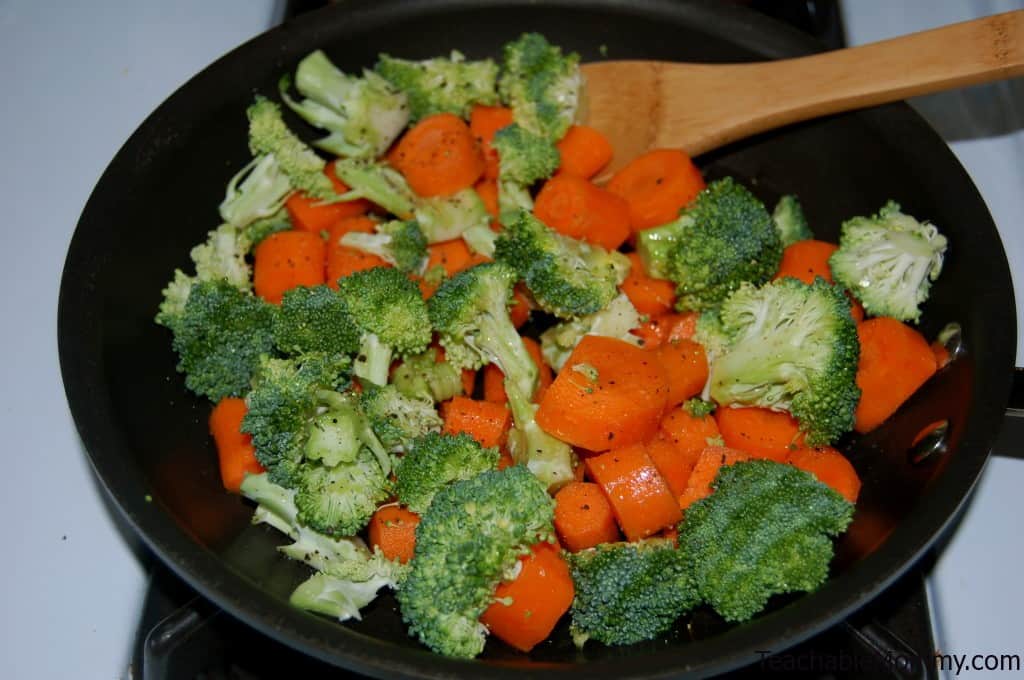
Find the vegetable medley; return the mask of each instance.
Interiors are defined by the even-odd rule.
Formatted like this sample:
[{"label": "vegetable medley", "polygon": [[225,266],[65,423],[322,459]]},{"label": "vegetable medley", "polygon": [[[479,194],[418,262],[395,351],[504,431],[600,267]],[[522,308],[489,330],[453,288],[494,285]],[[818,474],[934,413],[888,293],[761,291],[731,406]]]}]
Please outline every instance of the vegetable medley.
[{"label": "vegetable medley", "polygon": [[[904,214],[895,202],[843,224],[839,245],[817,241],[796,197],[784,196],[772,211],[732,177],[709,183],[682,152],[659,148],[632,160],[603,186],[590,180],[611,160],[612,148],[600,132],[574,123],[583,85],[577,60],[535,33],[505,45],[501,62],[468,60],[460,54],[414,62],[386,55],[362,75],[343,74],[321,51],[311,53],[279,85],[281,103],[258,96],[247,112],[252,159],[227,185],[219,226],[191,252],[195,273],[175,272],[156,319],[171,332],[186,387],[216,403],[209,419],[225,488],[256,502],[254,521],[270,525],[293,541],[279,550],[314,570],[291,597],[293,605],[343,620],[356,618],[384,587],[394,589],[409,633],[440,654],[470,658],[482,652],[489,634],[526,653],[567,616],[575,644],[623,645],[659,637],[696,606],[708,606],[729,622],[750,619],[778,593],[813,590],[827,579],[833,539],[849,526],[861,483],[853,465],[832,445],[849,432],[868,432],[889,418],[947,359],[912,327],[941,268],[947,241],[934,226]],[[284,121],[289,109],[324,134],[309,146]]]}]

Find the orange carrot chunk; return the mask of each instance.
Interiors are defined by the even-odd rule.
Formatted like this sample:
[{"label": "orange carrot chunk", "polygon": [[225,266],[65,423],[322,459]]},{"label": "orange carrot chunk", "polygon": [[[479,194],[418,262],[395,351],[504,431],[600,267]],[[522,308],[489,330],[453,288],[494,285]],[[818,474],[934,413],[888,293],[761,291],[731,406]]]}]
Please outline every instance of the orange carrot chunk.
[{"label": "orange carrot chunk", "polygon": [[598,485],[580,481],[574,481],[563,486],[555,495],[554,525],[562,545],[572,553],[602,544],[619,540],[619,531],[611,506]]},{"label": "orange carrot chunk", "polygon": [[671,313],[653,317],[645,324],[630,332],[643,340],[643,348],[652,349],[659,346],[665,342],[672,342],[685,339],[690,339],[694,336],[696,329],[696,324],[699,314],[692,312],[679,314]]},{"label": "orange carrot chunk", "polygon": [[593,184],[585,178],[571,174],[559,174],[547,181],[537,195],[534,207],[534,215],[548,226],[565,235],[599,245],[609,250],[615,250],[624,243],[631,233],[629,204],[622,198]]},{"label": "orange carrot chunk", "polygon": [[509,307],[509,315],[515,328],[519,328],[529,320],[531,311],[530,301],[520,283],[513,290],[513,297]]},{"label": "orange carrot chunk", "polygon": [[653,354],[624,341],[603,336],[587,335],[580,341],[542,398],[535,420],[542,429],[565,442],[593,451],[603,451],[649,440],[655,433],[670,392],[664,370]]},{"label": "orange carrot chunk", "polygon": [[727,447],[747,452],[754,458],[765,458],[779,462],[785,461],[790,454],[802,441],[798,423],[790,414],[757,407],[740,408],[720,407],[714,413],[723,441]]},{"label": "orange carrot chunk", "polygon": [[521,570],[513,581],[500,584],[495,591],[495,602],[485,610],[480,620],[496,637],[520,651],[528,652],[536,645],[548,637],[557,623],[569,608],[575,595],[574,587],[569,570],[557,547],[545,542],[534,546],[530,554],[521,559]]},{"label": "orange carrot chunk", "polygon": [[627,255],[631,263],[630,272],[622,284],[621,288],[638,312],[654,317],[671,311],[675,302],[675,286],[671,281],[649,277],[643,269],[642,261],[636,252]]},{"label": "orange carrot chunk", "polygon": [[[344,202],[324,204],[320,199],[309,198],[299,191],[290,196],[285,203],[295,229],[317,233],[327,230],[339,220],[364,214],[369,210],[372,204],[363,198]],[[331,181],[336,193],[341,194],[348,192],[349,188],[334,173],[334,160],[325,167],[324,172]]]},{"label": "orange carrot chunk", "polygon": [[691,340],[682,339],[662,344],[653,351],[660,362],[668,379],[669,390],[668,405],[673,406],[677,405],[701,392],[708,378],[708,365],[704,349],[701,345]]},{"label": "orange carrot chunk", "polygon": [[675,219],[679,213],[705,186],[701,173],[686,154],[679,150],[657,149],[638,156],[615,174],[607,185],[607,189],[625,199],[630,204],[631,225],[634,232],[664,224]]},{"label": "orange carrot chunk", "polygon": [[413,557],[415,545],[415,532],[420,520],[420,515],[398,505],[387,505],[378,509],[371,518],[368,529],[368,538],[371,546],[379,547],[385,558],[406,563]]},{"label": "orange carrot chunk", "polygon": [[830,447],[820,447],[816,448],[807,447],[794,450],[789,457],[788,462],[798,468],[807,471],[852,503],[856,502],[861,486],[861,481],[850,461],[838,451]]},{"label": "orange carrot chunk", "polygon": [[587,471],[604,493],[623,532],[630,541],[642,539],[678,522],[682,517],[675,497],[651,460],[642,444],[635,444],[586,459]]},{"label": "orange carrot chunk", "polygon": [[855,431],[864,433],[872,430],[886,420],[922,385],[937,371],[936,356],[924,338],[919,332],[895,319],[884,317],[877,317],[857,325],[861,349],[856,381],[862,393],[855,415]]},{"label": "orange carrot chunk", "polygon": [[299,286],[313,286],[325,283],[326,244],[320,235],[309,232],[291,230],[271,234],[257,245],[254,255],[254,290],[257,295],[274,304],[279,304],[285,292]]},{"label": "orange carrot chunk", "polygon": [[447,113],[425,117],[401,137],[388,155],[388,160],[404,176],[415,193],[421,196],[447,196],[472,186],[484,172],[484,160],[477,143],[465,122],[457,116]]},{"label": "orange carrot chunk", "polygon": [[505,406],[484,401],[479,401],[463,396],[457,396],[441,405],[441,415],[444,422],[443,432],[450,434],[466,433],[475,439],[484,447],[500,446],[504,440],[511,423],[510,410]]},{"label": "orange carrot chunk", "polygon": [[488,364],[482,369],[483,373],[483,397],[485,401],[497,404],[506,404],[508,400],[504,385],[504,375],[500,369],[494,364]]},{"label": "orange carrot chunk", "polygon": [[662,431],[646,444],[648,454],[659,473],[665,480],[674,497],[678,497],[685,491],[691,473],[699,455],[699,450],[695,452],[678,448],[671,441]]},{"label": "orange carrot chunk", "polygon": [[604,134],[593,128],[581,125],[572,125],[556,146],[560,154],[560,159],[559,173],[571,174],[588,179],[595,175],[608,164],[612,157],[613,150],[610,142]]},{"label": "orange carrot chunk", "polygon": [[686,490],[679,498],[679,507],[684,510],[693,503],[710,495],[712,491],[711,485],[722,467],[741,461],[749,460],[751,456],[746,452],[719,446],[712,446],[704,449],[700,455],[689,478]]},{"label": "orange carrot chunk", "polygon": [[699,417],[691,415],[685,408],[679,407],[668,412],[660,423],[660,432],[675,447],[682,452],[692,455],[694,459],[708,446],[712,445],[721,435],[715,418],[709,415]]},{"label": "orange carrot chunk", "polygon": [[245,400],[240,398],[228,397],[219,401],[211,413],[209,419],[209,428],[214,440],[218,455],[221,478],[225,489],[233,493],[239,493],[241,485],[247,475],[263,473],[264,469],[257,459],[250,435],[241,432],[241,422],[247,411]]},{"label": "orange carrot chunk", "polygon": [[831,270],[828,262],[829,258],[839,247],[835,244],[814,240],[805,240],[791,244],[784,249],[779,269],[774,278],[779,279],[786,277],[795,278],[811,285],[817,276],[829,282],[833,281]]},{"label": "orange carrot chunk", "polygon": [[484,176],[489,179],[497,179],[499,172],[499,162],[498,153],[491,145],[495,132],[513,123],[513,116],[511,108],[475,105],[471,111],[469,127],[481,150],[485,164]]},{"label": "orange carrot chunk", "polygon": [[343,219],[332,225],[329,231],[326,249],[326,282],[329,287],[337,288],[337,280],[356,272],[381,266],[386,267],[391,265],[379,257],[348,246],[341,245],[340,240],[346,233],[353,232],[374,233],[376,222],[367,217],[359,216]]}]

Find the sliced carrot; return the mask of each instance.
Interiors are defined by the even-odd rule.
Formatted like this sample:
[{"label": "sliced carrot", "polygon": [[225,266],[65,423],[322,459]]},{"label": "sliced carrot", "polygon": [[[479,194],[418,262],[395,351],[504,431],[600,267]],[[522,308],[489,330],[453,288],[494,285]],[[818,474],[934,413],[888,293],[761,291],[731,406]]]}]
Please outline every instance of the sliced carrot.
[{"label": "sliced carrot", "polygon": [[451,195],[474,184],[484,173],[484,160],[477,142],[464,121],[454,114],[442,113],[423,118],[400,138],[388,154],[387,159],[405,178],[415,193],[426,197]]},{"label": "sliced carrot", "polygon": [[478,181],[474,188],[484,204],[485,208],[492,218],[490,225],[493,231],[500,232],[502,228],[498,220],[499,214],[498,191],[497,182],[493,179],[489,179],[485,178]]},{"label": "sliced carrot", "polygon": [[634,252],[627,255],[631,263],[631,267],[628,275],[620,286],[638,312],[652,317],[670,312],[675,302],[675,284],[667,280],[650,277],[645,272],[639,255]]},{"label": "sliced carrot", "polygon": [[795,278],[811,285],[818,276],[830,282],[834,281],[832,275],[828,260],[838,248],[836,244],[815,240],[804,240],[791,244],[784,249],[779,269],[774,278],[779,279],[785,277]]},{"label": "sliced carrot", "polygon": [[886,420],[922,385],[937,371],[936,356],[927,342],[919,332],[895,319],[887,317],[878,317],[865,321],[857,326],[861,349],[856,382],[862,393],[855,415],[855,431],[864,433],[872,430]]},{"label": "sliced carrot", "polygon": [[643,340],[643,347],[650,349],[657,347],[663,343],[693,338],[696,330],[696,325],[699,315],[695,312],[688,312],[680,314],[674,313],[665,314],[651,318],[647,323],[631,332]]},{"label": "sliced carrot", "polygon": [[[523,337],[522,341],[525,348],[532,358],[538,369],[538,382],[533,397],[533,401],[539,402],[550,385],[553,379],[552,371],[542,357],[539,343],[531,338]],[[495,365],[489,364],[483,368],[484,394],[485,401],[504,405],[508,400],[504,385],[505,374]]]},{"label": "sliced carrot", "polygon": [[792,452],[787,461],[796,467],[810,473],[852,503],[856,502],[861,486],[861,481],[849,460],[838,451],[830,447],[820,447],[816,448],[804,447]]},{"label": "sliced carrot", "polygon": [[700,394],[708,378],[708,364],[704,348],[692,340],[680,339],[662,344],[653,351],[664,369],[668,381],[669,389],[668,406],[675,406],[690,398]]},{"label": "sliced carrot", "polygon": [[559,173],[572,174],[589,179],[596,174],[610,162],[613,154],[612,144],[604,134],[593,128],[581,125],[572,125],[556,146],[560,154],[560,159]]},{"label": "sliced carrot", "polygon": [[463,369],[460,375],[463,392],[466,396],[472,396],[474,392],[475,388],[477,371],[472,369]]},{"label": "sliced carrot", "polygon": [[691,415],[683,406],[670,410],[660,422],[660,433],[679,450],[696,458],[705,447],[712,445],[713,441],[722,437],[715,418],[709,415],[699,417]]},{"label": "sliced carrot", "polygon": [[515,328],[519,328],[529,320],[531,311],[531,303],[520,283],[513,289],[513,298],[509,308],[509,314]]},{"label": "sliced carrot", "polygon": [[220,400],[212,411],[209,418],[209,428],[214,440],[218,455],[221,478],[224,488],[233,493],[239,493],[241,485],[248,474],[261,474],[265,470],[256,458],[251,436],[241,432],[241,422],[247,412],[247,407],[244,399],[228,397]]},{"label": "sliced carrot", "polygon": [[[369,201],[362,199],[336,203],[324,203],[319,199],[310,198],[297,191],[286,200],[286,208],[296,229],[318,233],[327,230],[340,219],[361,215],[367,212],[373,206]],[[350,190],[334,173],[334,160],[325,167],[324,172],[331,181],[336,193],[342,194]]]},{"label": "sliced carrot", "polygon": [[623,532],[630,541],[642,539],[678,522],[682,517],[675,497],[653,463],[642,444],[635,444],[589,458],[585,462],[591,477],[598,484],[610,503],[614,514]]},{"label": "sliced carrot", "polygon": [[481,369],[483,373],[483,397],[485,401],[497,404],[506,404],[508,400],[504,385],[504,375],[500,369],[494,364],[488,364]]},{"label": "sliced carrot", "polygon": [[368,529],[368,538],[371,546],[379,547],[385,558],[406,563],[413,557],[415,545],[415,532],[420,520],[420,515],[398,505],[387,505],[378,509],[371,518]]},{"label": "sliced carrot", "polygon": [[711,494],[712,490],[711,485],[714,481],[721,467],[741,461],[748,460],[752,457],[746,452],[726,447],[712,446],[704,449],[699,456],[688,481],[687,488],[679,498],[679,507],[684,510],[693,503]]},{"label": "sliced carrot", "polygon": [[659,432],[646,446],[647,451],[654,465],[666,482],[673,496],[677,497],[685,491],[689,478],[700,452],[686,451],[677,448],[663,432]]},{"label": "sliced carrot", "polygon": [[547,389],[535,418],[542,429],[565,442],[594,451],[608,450],[648,440],[654,435],[667,402],[669,391],[664,369],[653,354],[619,339],[588,334],[579,342],[555,380]]},{"label": "sliced carrot", "polygon": [[[441,266],[448,278],[459,272],[489,260],[486,256],[473,253],[462,238],[451,240],[432,244],[427,247],[428,255],[428,260],[425,271],[429,272],[436,267]],[[418,282],[425,298],[429,298],[440,284],[429,283],[424,279],[419,277]]]},{"label": "sliced carrot", "polygon": [[284,293],[298,286],[313,286],[325,283],[326,244],[320,235],[305,231],[291,230],[274,233],[264,239],[257,245],[254,255],[254,290],[257,295],[274,304],[280,303]]},{"label": "sliced carrot", "polygon": [[681,210],[706,186],[700,172],[684,152],[670,149],[657,149],[638,156],[615,174],[607,185],[607,189],[627,200],[630,206],[631,225],[634,232],[668,223],[676,218]]},{"label": "sliced carrot", "polygon": [[470,129],[480,148],[485,162],[485,169],[484,176],[489,179],[497,179],[499,171],[499,161],[497,152],[491,145],[495,132],[513,123],[513,116],[511,108],[475,105],[471,111],[470,120]]},{"label": "sliced carrot", "polygon": [[344,218],[332,225],[329,231],[326,250],[327,268],[326,283],[333,288],[337,288],[337,280],[356,272],[383,266],[390,266],[387,262],[375,255],[350,247],[341,245],[340,240],[347,233],[351,232],[374,233],[376,221],[364,216]]},{"label": "sliced carrot", "polygon": [[513,581],[500,584],[495,591],[495,602],[485,610],[480,620],[495,636],[520,651],[527,652],[550,635],[555,626],[571,605],[575,594],[573,583],[569,570],[557,547],[547,543],[540,543],[533,547],[530,554],[521,558],[521,569]]},{"label": "sliced carrot", "polygon": [[553,229],[567,236],[599,245],[608,250],[615,250],[624,243],[631,233],[629,205],[624,199],[593,184],[585,178],[571,174],[559,174],[546,181],[535,199],[534,213],[537,218]]},{"label": "sliced carrot", "polygon": [[443,432],[450,434],[467,433],[479,442],[482,447],[501,446],[511,424],[510,410],[505,406],[484,401],[479,401],[463,396],[457,396],[441,404],[440,411],[444,422]]},{"label": "sliced carrot", "polygon": [[619,530],[610,504],[598,485],[580,481],[574,481],[563,486],[555,495],[554,525],[562,545],[572,553],[602,544],[619,540]]},{"label": "sliced carrot", "polygon": [[792,451],[803,443],[798,422],[788,413],[772,411],[768,409],[751,407],[745,408],[720,407],[716,410],[715,417],[726,447],[745,451],[755,458],[765,458],[780,462],[785,461]]}]

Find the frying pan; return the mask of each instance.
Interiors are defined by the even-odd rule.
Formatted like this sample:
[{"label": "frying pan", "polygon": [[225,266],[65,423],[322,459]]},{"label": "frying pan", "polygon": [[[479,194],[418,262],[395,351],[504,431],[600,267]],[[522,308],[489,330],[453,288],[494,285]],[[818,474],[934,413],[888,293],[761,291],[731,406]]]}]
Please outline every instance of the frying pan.
[{"label": "frying pan", "polygon": [[[372,64],[378,52],[419,59],[457,48],[471,57],[495,56],[500,44],[532,29],[588,60],[642,58],[724,62],[797,56],[818,48],[791,30],[726,3],[592,0],[427,1],[353,0],[285,24],[243,45],[191,79],[145,121],[113,159],[87,203],[70,246],[61,286],[58,329],[61,366],[73,416],[99,479],[151,549],[206,598],[266,634],[333,664],[379,676],[504,677],[541,674],[629,677],[717,673],[757,660],[759,650],[779,651],[830,626],[869,600],[910,566],[954,518],[981,472],[1003,414],[1011,382],[1015,344],[1015,310],[1007,262],[995,227],[975,187],[942,140],[902,103],[815,121],[745,141],[699,159],[707,177],[738,176],[768,203],[784,193],[798,193],[819,238],[835,241],[843,218],[873,212],[889,198],[899,199],[907,212],[938,223],[952,243],[945,268],[925,308],[920,328],[929,339],[950,321],[962,325],[961,351],[891,420],[872,434],[842,444],[865,483],[854,522],[837,544],[832,578],[814,594],[774,599],[768,612],[744,625],[728,626],[701,610],[657,641],[626,647],[572,647],[565,625],[528,657],[492,641],[480,659],[467,663],[435,656],[407,637],[392,597],[386,594],[367,609],[363,621],[344,625],[291,608],[286,596],[309,572],[274,551],[285,539],[266,527],[250,526],[251,505],[222,491],[206,424],[210,405],[186,392],[165,330],[151,322],[173,268],[187,264],[189,249],[219,222],[215,211],[228,178],[247,161],[244,109],[255,92],[275,95],[277,78],[318,47],[349,73]],[[912,439],[923,426],[937,420],[949,420],[947,436],[925,456],[912,453]]]}]

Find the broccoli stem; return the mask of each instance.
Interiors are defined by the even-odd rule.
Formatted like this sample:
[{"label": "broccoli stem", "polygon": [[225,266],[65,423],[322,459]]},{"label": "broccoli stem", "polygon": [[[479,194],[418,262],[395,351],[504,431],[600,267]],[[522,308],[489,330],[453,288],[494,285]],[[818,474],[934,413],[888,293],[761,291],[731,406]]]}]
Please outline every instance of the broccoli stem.
[{"label": "broccoli stem", "polygon": [[388,376],[393,353],[392,348],[382,343],[375,333],[366,333],[362,336],[360,350],[353,367],[353,371],[357,376],[374,384],[382,386],[388,384]]},{"label": "broccoli stem", "polygon": [[527,399],[524,393],[517,388],[514,382],[506,379],[505,386],[515,425],[508,435],[509,450],[516,464],[525,464],[528,470],[551,490],[573,480],[573,456],[571,446],[561,441],[542,430],[535,420],[535,415],[538,407]]},{"label": "broccoli stem", "polygon": [[531,396],[536,388],[538,377],[538,369],[527,351],[503,305],[498,315],[483,314],[479,320],[480,336],[475,339],[475,344],[485,355],[489,362],[497,365],[505,376],[506,383],[511,383],[519,393]]}]

